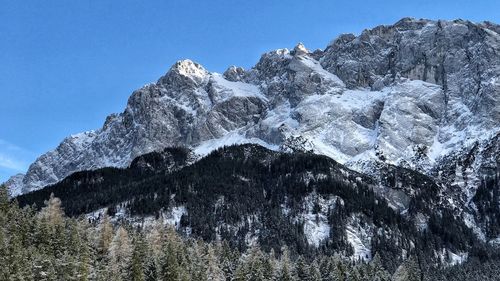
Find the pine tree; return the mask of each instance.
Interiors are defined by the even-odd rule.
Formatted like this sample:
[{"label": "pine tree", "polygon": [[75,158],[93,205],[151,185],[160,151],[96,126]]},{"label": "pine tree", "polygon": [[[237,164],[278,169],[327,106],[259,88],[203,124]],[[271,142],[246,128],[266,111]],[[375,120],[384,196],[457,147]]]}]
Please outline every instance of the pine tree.
[{"label": "pine tree", "polygon": [[177,234],[174,228],[169,225],[166,230],[166,239],[163,241],[161,251],[159,263],[160,263],[160,268],[159,275],[162,280],[186,280],[188,277],[188,273],[186,269],[187,265],[185,256],[186,254],[183,247],[184,244],[182,240]]},{"label": "pine tree", "polygon": [[178,234],[173,226],[170,225],[166,227],[166,240],[162,249],[163,254],[165,255],[162,262],[162,272],[166,274],[172,278],[167,280],[189,280],[187,253],[184,242]]},{"label": "pine tree", "polygon": [[290,260],[289,251],[287,247],[285,246],[284,248],[283,246],[281,258],[279,264],[279,268],[277,272],[276,280],[279,281],[292,281],[296,280],[296,279],[293,272],[294,270]]},{"label": "pine tree", "polygon": [[109,258],[110,258],[109,251],[111,243],[115,235],[113,229],[110,219],[105,213],[98,226],[97,239],[97,252],[96,259],[97,263],[95,267],[95,273],[97,281],[109,281],[112,277],[111,272],[112,272],[110,267],[111,265]]},{"label": "pine tree", "polygon": [[[31,276],[26,271],[26,262],[27,254],[24,249],[22,240],[20,235],[13,231],[8,234],[9,236],[9,242],[6,249],[7,250],[7,254],[4,260],[7,261],[1,265],[5,267],[8,278],[4,280],[17,280],[21,281],[27,279],[34,279],[36,276]],[[40,256],[37,252],[32,252],[34,261],[35,259]],[[17,222],[13,221],[12,224],[17,224]],[[12,225],[8,227],[12,229]]]},{"label": "pine tree", "polygon": [[318,263],[316,260],[314,260],[311,265],[309,269],[309,280],[312,281],[322,281],[321,274]]},{"label": "pine tree", "polygon": [[264,280],[273,280],[274,277],[276,273],[276,264],[275,255],[273,249],[269,254],[265,255],[264,256],[262,267],[263,269],[263,274]]},{"label": "pine tree", "polygon": [[296,261],[296,266],[295,264],[297,276],[298,277],[300,281],[301,280],[309,281],[310,279],[309,271],[309,267],[307,266],[303,257],[301,256],[300,255]]},{"label": "pine tree", "polygon": [[376,253],[371,261],[369,265],[368,274],[373,281],[389,281],[391,278],[390,274],[385,270],[382,264],[381,258],[379,254],[380,253]]},{"label": "pine tree", "polygon": [[162,248],[165,241],[165,233],[163,224],[159,220],[155,220],[151,228],[146,235],[146,242],[148,250],[148,254],[146,258],[145,265],[145,277],[147,281],[151,281],[159,279],[161,268],[160,259],[162,256]]},{"label": "pine tree", "polygon": [[180,271],[176,253],[173,244],[168,241],[163,249],[162,255],[160,259],[160,264],[161,268],[160,271],[160,276],[161,280],[170,281],[175,281],[180,280]]},{"label": "pine tree", "polygon": [[133,249],[129,238],[128,233],[123,227],[119,227],[110,245],[108,254],[109,258],[108,258],[110,265],[110,269],[115,280],[125,280],[130,274],[130,265],[132,254]]},{"label": "pine tree", "polygon": [[146,279],[145,274],[145,264],[147,247],[141,233],[135,235],[133,242],[133,250],[131,264],[131,281],[143,281]]},{"label": "pine tree", "polygon": [[92,277],[94,272],[94,268],[93,264],[96,258],[95,244],[93,239],[92,239],[94,228],[89,224],[87,220],[83,219],[78,221],[77,226],[78,230],[80,234],[80,243],[78,246],[78,259],[77,280],[82,281],[88,280]]},{"label": "pine tree", "polygon": [[156,257],[153,256],[152,252],[151,250],[151,254],[146,256],[145,267],[145,273],[144,271],[145,279],[147,281],[154,281],[158,280],[159,272],[159,261],[157,261]]},{"label": "pine tree", "polygon": [[190,246],[188,252],[188,256],[189,264],[188,269],[191,279],[196,280],[204,280],[207,278],[206,271],[206,255],[202,252],[204,252],[204,245],[205,243],[201,240],[195,240]]},{"label": "pine tree", "polygon": [[[80,250],[82,242],[82,234],[79,230],[78,225],[76,220],[72,219],[66,219],[65,230],[64,232],[59,234],[59,237],[62,238],[65,244],[64,246],[65,250],[61,255],[56,258],[57,269],[58,275],[58,279],[64,280],[68,280],[75,279],[78,275],[80,259]],[[64,219],[62,216],[60,220]]]},{"label": "pine tree", "polygon": [[237,270],[237,280],[255,281],[258,280],[265,280],[264,265],[264,258],[263,254],[258,246],[252,246],[246,251],[245,256],[240,259],[240,263]]},{"label": "pine tree", "polygon": [[421,279],[421,273],[418,264],[415,259],[414,257],[410,257],[401,264],[393,275],[392,278],[393,281],[420,281]]},{"label": "pine tree", "polygon": [[352,281],[361,281],[363,276],[362,275],[359,270],[359,267],[355,266],[355,264],[351,264],[351,265],[347,267],[347,280]]},{"label": "pine tree", "polygon": [[350,266],[343,261],[339,256],[333,256],[333,257],[329,259],[330,269],[329,278],[334,281],[339,281],[350,280],[349,277],[349,268]]},{"label": "pine tree", "polygon": [[39,272],[41,280],[49,280],[66,279],[73,274],[71,260],[68,256],[68,247],[65,229],[68,227],[65,225],[64,214],[61,207],[61,203],[60,199],[51,194],[49,199],[45,201],[45,205],[38,214],[37,216],[39,220],[38,224],[39,228],[38,235],[38,239],[42,242],[40,246],[41,253],[44,258],[38,262],[41,267]]},{"label": "pine tree", "polygon": [[42,208],[39,214],[40,217],[46,219],[50,226],[55,227],[60,226],[63,224],[64,214],[61,207],[61,200],[58,198],[53,196],[55,195],[51,193],[50,197],[45,203],[46,207]]},{"label": "pine tree", "polygon": [[235,274],[240,254],[236,250],[231,248],[227,242],[228,241],[224,241],[217,246],[220,266],[223,271],[226,278],[232,280]]},{"label": "pine tree", "polygon": [[109,248],[113,238],[113,227],[110,220],[109,216],[105,214],[102,219],[99,230],[99,238],[98,245],[99,253],[103,256],[107,255]]},{"label": "pine tree", "polygon": [[219,262],[216,255],[214,250],[211,244],[209,244],[207,248],[206,261],[206,276],[208,281],[222,281],[226,280],[224,273],[220,267]]}]

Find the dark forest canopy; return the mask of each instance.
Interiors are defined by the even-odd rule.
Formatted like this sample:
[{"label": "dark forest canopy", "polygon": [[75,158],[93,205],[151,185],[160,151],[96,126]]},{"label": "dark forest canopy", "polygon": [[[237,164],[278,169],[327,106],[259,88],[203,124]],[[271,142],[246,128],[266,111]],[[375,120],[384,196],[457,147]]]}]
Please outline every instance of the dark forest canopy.
[{"label": "dark forest canopy", "polygon": [[[311,257],[319,254],[351,256],[353,249],[346,236],[346,227],[353,217],[359,217],[362,224],[372,225],[376,230],[371,242],[371,253],[379,253],[383,264],[392,272],[403,260],[402,251],[433,263],[442,263],[437,254],[445,248],[455,253],[466,252],[483,260],[490,258],[493,254],[460,219],[455,218],[453,210],[441,209],[436,205],[439,188],[430,178],[406,169],[391,166],[385,171],[384,184],[395,187],[397,182],[412,193],[406,214],[400,214],[390,207],[387,201],[374,191],[376,180],[350,170],[327,157],[306,153],[282,153],[271,151],[256,145],[243,145],[222,148],[188,166],[189,151],[181,148],[171,148],[159,153],[148,154],[136,159],[127,169],[109,168],[75,173],[59,183],[41,190],[17,197],[20,206],[34,205],[38,210],[52,193],[62,200],[62,209],[73,218],[105,207],[112,216],[116,209],[124,210],[132,217],[159,217],[173,207],[182,206],[188,211],[181,217],[178,227],[181,234],[185,234],[211,242],[218,238],[227,242],[230,247],[243,252],[248,248],[246,236],[259,229],[257,237],[262,251],[280,253],[283,246],[287,246],[291,253]],[[336,198],[334,205],[322,211],[317,201],[312,202],[325,216],[330,227],[329,236],[317,248],[308,244],[302,221],[295,219],[304,209],[305,198],[312,193],[317,194],[316,198]],[[428,217],[426,229],[422,230],[415,227],[415,218],[419,213]],[[213,209],[222,197],[225,204],[220,208]],[[250,223],[240,223],[250,217],[254,218]],[[291,211],[284,215],[283,205]]]},{"label": "dark forest canopy", "polygon": [[402,261],[392,270],[383,265],[382,253],[376,253],[370,262],[355,262],[337,255],[318,254],[313,257],[293,254],[284,245],[279,253],[263,251],[260,246],[252,246],[242,252],[231,247],[227,241],[214,241],[209,243],[198,239],[179,236],[173,228],[165,226],[158,221],[152,222],[148,227],[138,228],[126,223],[113,225],[107,215],[98,222],[90,223],[87,219],[67,218],[61,208],[61,201],[54,197],[49,198],[42,209],[37,212],[29,207],[20,209],[16,201],[9,202],[6,188],[0,186],[0,273],[0,280],[194,280],[297,280],[321,281],[326,280],[434,280],[496,280],[500,273],[500,262],[495,259],[480,261],[473,256],[464,264],[444,268],[433,266],[417,255],[413,255]]}]

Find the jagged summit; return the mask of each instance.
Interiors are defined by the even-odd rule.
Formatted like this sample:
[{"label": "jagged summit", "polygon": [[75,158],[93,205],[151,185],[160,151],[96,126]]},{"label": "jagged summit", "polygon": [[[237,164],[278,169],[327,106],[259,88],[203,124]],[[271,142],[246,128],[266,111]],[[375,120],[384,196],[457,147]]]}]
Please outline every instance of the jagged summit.
[{"label": "jagged summit", "polygon": [[[109,116],[101,129],[65,139],[56,149],[41,156],[32,164],[24,177],[17,176],[8,182],[13,195],[31,191],[59,181],[75,171],[110,166],[125,167],[137,156],[171,146],[187,146],[202,156],[222,145],[248,142],[260,144],[270,149],[305,150],[326,155],[359,171],[370,173],[375,163],[389,163],[406,167],[431,175],[444,165],[441,160],[446,156],[468,154],[477,143],[479,151],[491,144],[495,134],[499,132],[500,108],[499,100],[500,86],[500,38],[498,25],[490,23],[475,24],[467,21],[436,21],[405,18],[392,25],[376,27],[362,32],[359,36],[348,34],[341,35],[322,51],[309,52],[300,42],[293,50],[279,49],[264,54],[253,68],[230,67],[222,75],[208,72],[200,65],[189,60],[178,61],[157,83],[150,84],[132,93],[124,112]],[[489,152],[475,160],[467,182],[473,177],[479,177],[484,168],[482,159],[492,157],[490,149]]]},{"label": "jagged summit", "polygon": [[246,73],[244,68],[235,66],[230,66],[223,74],[224,78],[228,80],[229,81],[235,82],[240,81],[243,79]]},{"label": "jagged summit", "polygon": [[204,77],[204,76],[209,73],[199,64],[188,59],[184,59],[184,60],[177,61],[171,68],[168,72],[174,72],[184,76],[191,77]]},{"label": "jagged summit", "polygon": [[298,56],[309,54],[309,50],[303,45],[304,44],[300,42],[294,47],[293,51],[293,55]]},{"label": "jagged summit", "polygon": [[159,79],[158,83],[165,84],[171,84],[175,86],[183,86],[177,83],[181,83],[195,87],[199,86],[206,78],[209,73],[205,69],[202,65],[199,64],[188,59],[184,59],[176,62],[170,69],[165,76]]}]

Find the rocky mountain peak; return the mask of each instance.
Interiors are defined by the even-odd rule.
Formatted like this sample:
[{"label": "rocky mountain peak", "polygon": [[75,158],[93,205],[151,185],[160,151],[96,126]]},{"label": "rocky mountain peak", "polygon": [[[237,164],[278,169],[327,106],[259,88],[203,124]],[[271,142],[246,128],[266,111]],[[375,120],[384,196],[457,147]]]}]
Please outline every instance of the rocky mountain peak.
[{"label": "rocky mountain peak", "polygon": [[489,144],[492,133],[499,132],[500,108],[499,100],[500,86],[500,35],[496,32],[498,25],[490,23],[476,24],[465,21],[434,21],[406,18],[394,24],[366,30],[358,36],[351,34],[341,35],[324,50],[311,53],[300,43],[293,50],[279,49],[265,53],[254,67],[248,70],[232,66],[223,75],[208,72],[200,65],[190,60],[179,61],[156,83],[145,86],[132,94],[124,112],[109,117],[102,128],[89,135],[66,139],[54,150],[43,155],[32,164],[24,178],[18,176],[8,183],[21,193],[33,190],[58,181],[75,171],[111,166],[126,167],[135,157],[171,146],[186,146],[203,155],[223,145],[251,142],[273,149],[289,146],[294,140],[309,151],[325,155],[365,173],[374,160],[411,168],[425,173],[438,169],[444,156],[471,147],[474,142]]},{"label": "rocky mountain peak", "polygon": [[308,49],[302,44],[304,43],[299,42],[294,48],[292,52],[291,53],[295,56],[300,56],[305,55],[310,53]]},{"label": "rocky mountain peak", "polygon": [[234,82],[241,81],[243,80],[246,73],[243,67],[230,66],[223,74],[224,78],[230,81]]},{"label": "rocky mountain peak", "polygon": [[166,75],[159,80],[159,84],[172,84],[176,86],[180,86],[179,83],[183,83],[190,86],[195,87],[199,86],[207,77],[208,73],[203,66],[199,64],[188,59],[184,59],[176,62],[170,69]]},{"label": "rocky mountain peak", "polygon": [[[397,28],[401,31],[407,30],[411,30],[420,29],[430,22],[432,21],[428,19],[419,19],[411,17],[405,17],[400,20],[393,25],[393,27]],[[380,28],[380,26],[375,28],[376,29]]]}]

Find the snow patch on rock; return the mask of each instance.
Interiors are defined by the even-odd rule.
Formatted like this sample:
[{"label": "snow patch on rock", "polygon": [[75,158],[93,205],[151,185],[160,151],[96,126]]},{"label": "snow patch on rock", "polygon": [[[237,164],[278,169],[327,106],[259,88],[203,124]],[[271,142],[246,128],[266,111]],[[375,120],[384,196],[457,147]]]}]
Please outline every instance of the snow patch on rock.
[{"label": "snow patch on rock", "polygon": [[356,261],[361,260],[366,261],[370,261],[372,257],[371,248],[371,238],[373,234],[373,227],[365,223],[362,224],[359,216],[354,216],[348,223],[346,227],[346,233],[347,239],[353,248],[354,252],[353,256],[351,258]]},{"label": "snow patch on rock", "polygon": [[[330,235],[330,227],[327,216],[329,210],[335,208],[336,196],[331,196],[326,198],[314,192],[305,197],[303,205],[304,212],[298,215],[296,219],[304,224],[304,231],[308,244],[317,247],[324,241],[328,239]],[[282,208],[285,213],[287,208]]]},{"label": "snow patch on rock", "polygon": [[219,148],[226,146],[245,144],[251,143],[260,145],[269,149],[273,150],[277,150],[280,148],[275,145],[269,144],[260,139],[256,138],[248,138],[242,135],[238,131],[234,131],[227,134],[220,138],[208,140],[203,142],[194,148],[194,153],[200,156],[200,157],[208,155],[211,152]]}]

